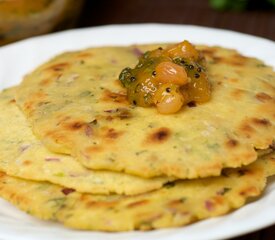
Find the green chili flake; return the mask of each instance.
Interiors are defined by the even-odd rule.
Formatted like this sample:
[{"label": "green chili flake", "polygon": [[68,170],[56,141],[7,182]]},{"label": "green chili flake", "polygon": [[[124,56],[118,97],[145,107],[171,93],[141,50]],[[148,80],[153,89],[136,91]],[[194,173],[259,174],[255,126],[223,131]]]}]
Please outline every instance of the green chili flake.
[{"label": "green chili flake", "polygon": [[53,207],[58,208],[62,207],[63,206],[64,206],[66,199],[65,197],[62,197],[58,198],[54,198],[47,201],[52,204],[53,204]]},{"label": "green chili flake", "polygon": [[169,182],[165,184],[164,183],[164,187],[168,189],[169,189],[175,186],[175,182]]},{"label": "green chili flake", "polygon": [[59,177],[64,177],[66,175],[64,173],[60,172],[53,174],[54,176]]},{"label": "green chili flake", "polygon": [[183,197],[178,200],[178,201],[182,203],[184,203],[187,199],[188,198]]},{"label": "green chili flake", "polygon": [[138,156],[149,151],[145,150],[141,150],[143,151],[139,151],[135,153],[136,155],[137,156]]},{"label": "green chili flake", "polygon": [[207,146],[208,148],[214,150],[218,150],[220,147],[221,146],[217,143],[208,143]]},{"label": "green chili flake", "polygon": [[263,63],[259,63],[261,64],[257,64],[256,67],[261,68],[268,67]]},{"label": "green chili flake", "polygon": [[91,91],[87,90],[88,91],[84,91],[79,94],[79,97],[83,97],[94,96],[94,95]]}]

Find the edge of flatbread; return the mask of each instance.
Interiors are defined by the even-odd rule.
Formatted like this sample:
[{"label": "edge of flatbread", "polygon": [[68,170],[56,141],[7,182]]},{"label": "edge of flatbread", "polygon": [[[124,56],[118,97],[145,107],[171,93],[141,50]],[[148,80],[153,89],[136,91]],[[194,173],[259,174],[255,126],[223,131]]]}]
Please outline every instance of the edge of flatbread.
[{"label": "edge of flatbread", "polygon": [[65,194],[59,186],[47,183],[23,180],[11,177],[4,173],[0,174],[0,195],[22,210],[41,219],[51,220],[60,222],[69,227],[79,229],[109,231],[126,231],[138,229],[143,230],[182,226],[196,221],[225,214],[244,205],[248,199],[259,196],[262,192],[266,184],[266,178],[275,174],[275,154],[272,153],[265,156],[248,166],[236,169],[230,169],[224,170],[222,176],[193,180],[181,180],[167,185],[161,189],[152,192],[130,197],[130,196],[111,195],[109,196],[100,195],[82,194],[75,192]]},{"label": "edge of flatbread", "polygon": [[104,194],[115,193],[120,194],[133,195],[154,190],[162,187],[166,183],[173,180],[172,178],[159,177],[157,178],[147,179],[136,176],[118,172],[89,170],[82,166],[78,161],[67,155],[54,153],[47,150],[39,140],[35,138],[29,125],[23,114],[16,105],[14,98],[16,87],[8,89],[0,93],[0,127],[0,155],[0,169],[9,175],[30,180],[47,181],[64,186],[64,189],[68,188],[73,191],[83,192],[97,194]]}]

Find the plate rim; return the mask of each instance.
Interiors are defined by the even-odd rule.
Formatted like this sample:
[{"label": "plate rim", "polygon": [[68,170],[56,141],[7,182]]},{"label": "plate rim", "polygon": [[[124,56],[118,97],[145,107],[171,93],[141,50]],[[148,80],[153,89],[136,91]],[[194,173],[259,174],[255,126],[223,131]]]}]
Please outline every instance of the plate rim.
[{"label": "plate rim", "polygon": [[[275,50],[275,44],[272,40],[248,34],[230,30],[226,29],[222,29],[200,26],[194,25],[172,24],[150,23],[145,23],[141,24],[115,24],[99,26],[67,30],[59,32],[38,36],[23,40],[0,47],[0,54],[4,51],[10,51],[14,48],[22,48],[26,44],[32,44],[33,41],[38,42],[42,39],[48,38],[48,37],[52,38],[66,36],[66,34],[80,34],[87,31],[92,31],[96,30],[105,31],[110,31],[110,29],[119,28],[124,28],[126,29],[130,27],[133,28],[165,28],[170,27],[183,28],[181,27],[187,28],[191,28],[199,30],[210,31],[217,31],[221,33],[225,33],[230,34],[237,35],[237,37],[250,38],[256,41],[260,41],[272,46]],[[257,223],[256,227],[252,229],[240,230],[230,235],[225,235],[221,234],[216,238],[210,238],[212,239],[216,239],[223,237],[234,237],[238,236],[242,234],[246,234],[252,231],[256,231],[263,228],[273,225],[275,222],[275,216],[273,222],[262,222],[262,224]],[[166,229],[164,230],[155,230],[158,231],[172,231],[175,229]],[[136,237],[140,237],[140,232],[136,232],[139,233]],[[222,216],[214,219],[224,218]],[[125,235],[125,233],[119,233],[117,234]],[[203,220],[198,222],[206,221],[210,221],[208,220]],[[0,85],[2,83],[0,78]],[[66,228],[61,230],[67,230]],[[104,232],[99,234],[105,234]],[[183,233],[177,233],[181,235]],[[172,239],[178,239],[177,237]],[[192,239],[198,239],[197,237]],[[0,86],[0,91],[2,88]],[[275,64],[272,66],[275,67]],[[247,206],[241,207],[243,208]],[[234,210],[233,215],[235,211]]]}]

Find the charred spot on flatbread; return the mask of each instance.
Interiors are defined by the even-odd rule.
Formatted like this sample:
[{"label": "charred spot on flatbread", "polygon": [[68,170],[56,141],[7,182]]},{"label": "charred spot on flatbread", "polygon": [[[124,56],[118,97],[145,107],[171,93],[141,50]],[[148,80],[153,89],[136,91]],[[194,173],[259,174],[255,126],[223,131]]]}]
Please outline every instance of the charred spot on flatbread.
[{"label": "charred spot on flatbread", "polygon": [[171,134],[172,134],[170,129],[165,127],[161,127],[161,128],[154,130],[154,132],[150,133],[148,137],[146,142],[149,143],[155,144],[162,143],[166,142],[171,136]]},{"label": "charred spot on flatbread", "polygon": [[259,101],[264,102],[269,101],[273,99],[269,94],[262,92],[260,92],[255,95],[255,96]]},{"label": "charred spot on flatbread", "polygon": [[127,95],[125,93],[113,92],[109,90],[105,89],[103,92],[101,100],[104,101],[109,102],[113,102],[123,104],[128,104]]}]

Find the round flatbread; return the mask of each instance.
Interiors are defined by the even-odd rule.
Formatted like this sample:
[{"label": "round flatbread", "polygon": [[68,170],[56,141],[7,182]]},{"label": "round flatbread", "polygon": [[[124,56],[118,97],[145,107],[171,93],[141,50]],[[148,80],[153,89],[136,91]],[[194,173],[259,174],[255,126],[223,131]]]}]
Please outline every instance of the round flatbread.
[{"label": "round flatbread", "polygon": [[0,169],[9,175],[31,180],[46,181],[61,185],[69,191],[74,191],[97,194],[108,194],[112,193],[132,195],[151,191],[162,187],[162,185],[173,179],[165,178],[158,178],[146,179],[123,173],[107,171],[95,171],[87,169],[70,156],[51,152],[34,136],[28,123],[21,111],[16,105],[14,100],[15,88],[11,88],[6,90],[0,94],[0,127],[0,155]]},{"label": "round flatbread", "polygon": [[34,132],[48,148],[54,151],[71,154],[86,167],[93,169],[106,169],[116,171],[122,171],[144,177],[151,177],[164,175],[179,178],[195,178],[219,175],[224,167],[237,167],[251,163],[257,159],[256,149],[266,149],[271,145],[275,135],[274,121],[275,117],[275,76],[272,69],[259,60],[243,56],[233,50],[216,47],[200,47],[206,57],[209,79],[212,85],[212,96],[209,102],[193,107],[186,106],[179,113],[170,115],[161,115],[153,108],[134,107],[128,103],[125,92],[117,79],[121,70],[128,66],[133,67],[136,63],[140,53],[158,46],[143,46],[94,48],[60,55],[41,66],[25,77],[17,91],[16,100],[20,107],[31,124]]},{"label": "round flatbread", "polygon": [[101,195],[82,194],[75,192],[65,191],[62,187],[48,183],[24,180],[8,176],[4,173],[0,174],[0,195],[24,211],[39,218],[44,219],[58,221],[69,227],[88,230],[117,231],[125,231],[137,229],[144,230],[181,226],[198,220],[212,217],[222,215],[232,210],[243,206],[248,198],[258,196],[262,191],[266,184],[266,177],[275,174],[275,159],[274,152],[243,168],[224,170],[223,176],[193,180],[181,180],[167,185],[161,189],[152,192],[131,197],[127,196],[111,195],[107,196]]}]

